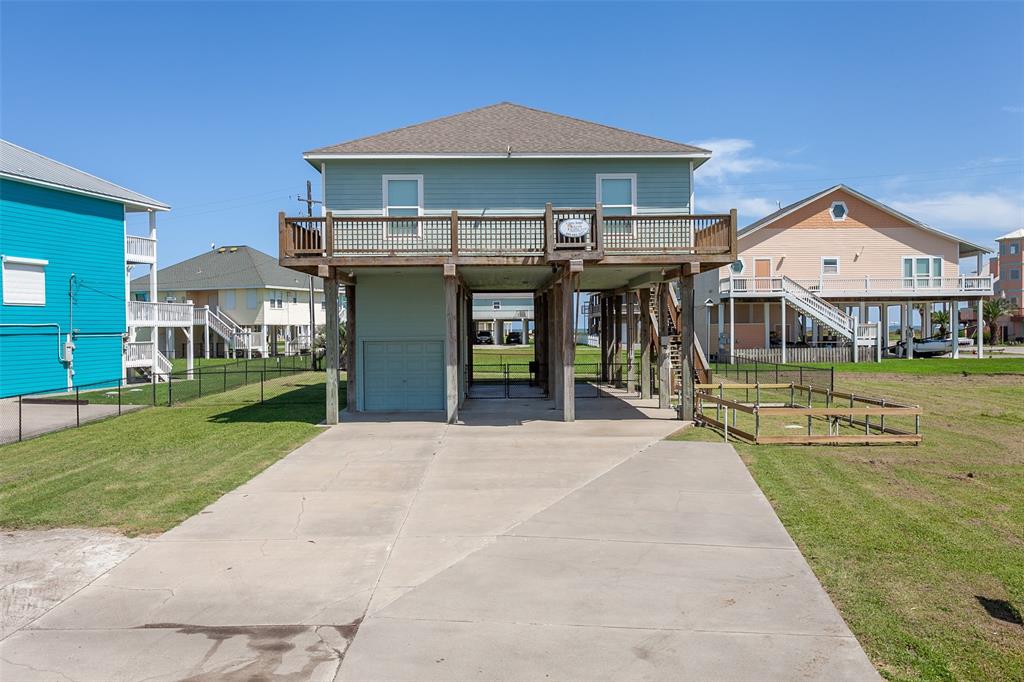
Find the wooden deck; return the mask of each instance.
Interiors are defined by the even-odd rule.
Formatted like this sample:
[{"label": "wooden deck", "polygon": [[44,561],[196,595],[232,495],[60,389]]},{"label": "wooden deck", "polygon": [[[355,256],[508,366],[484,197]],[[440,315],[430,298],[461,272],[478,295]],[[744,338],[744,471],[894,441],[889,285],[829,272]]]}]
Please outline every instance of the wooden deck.
[{"label": "wooden deck", "polygon": [[[541,215],[505,215],[451,214],[404,217],[390,216],[339,216],[329,212],[324,217],[289,217],[279,213],[279,251],[281,265],[308,271],[322,265],[334,267],[439,265],[444,264],[481,265],[542,265],[573,260],[610,265],[656,265],[688,262],[729,263],[736,258],[736,214],[694,215],[687,214],[604,216],[600,204],[593,208],[554,208],[549,204]],[[573,232],[558,228],[567,224],[578,228],[580,236],[566,236]]]}]

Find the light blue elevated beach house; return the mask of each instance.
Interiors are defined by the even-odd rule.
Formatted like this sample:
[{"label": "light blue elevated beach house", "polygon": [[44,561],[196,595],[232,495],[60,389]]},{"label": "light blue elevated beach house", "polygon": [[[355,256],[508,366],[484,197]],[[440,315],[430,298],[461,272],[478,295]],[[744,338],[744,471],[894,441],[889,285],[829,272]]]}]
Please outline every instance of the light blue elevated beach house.
[{"label": "light blue elevated beach house", "polygon": [[[55,392],[75,386],[117,383],[130,367],[154,367],[156,360],[150,343],[133,344],[129,330],[142,321],[127,319],[127,275],[133,263],[156,264],[155,213],[170,210],[168,205],[5,141],[0,141],[0,257],[2,261],[0,320],[0,397],[36,392]],[[126,213],[148,212],[150,233],[144,237],[126,234]]]},{"label": "light blue elevated beach house", "polygon": [[[697,273],[735,261],[735,214],[695,215],[692,174],[711,156],[705,149],[514,104],[502,103],[306,152],[304,157],[321,175],[324,200],[322,217],[278,217],[280,264],[325,279],[328,319],[327,421],[338,421],[337,354],[329,350],[340,342],[329,315],[341,285],[350,303],[347,319],[348,409],[358,411],[437,411],[440,419],[454,420],[473,387],[474,294],[483,302],[494,293],[532,299],[534,358],[538,382],[565,420],[575,419],[575,293],[596,292],[606,301],[636,300],[641,317],[641,392],[651,393],[651,357],[657,356],[660,404],[669,406],[669,345],[681,341],[681,373],[689,373],[693,336],[690,307],[675,316],[680,332],[674,335],[668,312],[656,310],[668,302],[666,282],[677,281],[686,296]],[[607,329],[602,335],[602,374],[625,341]],[[692,412],[692,396],[682,395],[682,417]]]}]

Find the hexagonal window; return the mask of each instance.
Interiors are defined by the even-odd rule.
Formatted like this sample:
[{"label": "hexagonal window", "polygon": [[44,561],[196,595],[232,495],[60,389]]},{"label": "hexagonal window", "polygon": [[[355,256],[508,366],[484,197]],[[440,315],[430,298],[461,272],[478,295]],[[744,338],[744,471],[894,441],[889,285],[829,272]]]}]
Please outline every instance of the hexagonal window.
[{"label": "hexagonal window", "polygon": [[848,211],[845,202],[837,201],[832,203],[830,210],[830,215],[833,221],[840,221],[844,220],[848,214]]}]

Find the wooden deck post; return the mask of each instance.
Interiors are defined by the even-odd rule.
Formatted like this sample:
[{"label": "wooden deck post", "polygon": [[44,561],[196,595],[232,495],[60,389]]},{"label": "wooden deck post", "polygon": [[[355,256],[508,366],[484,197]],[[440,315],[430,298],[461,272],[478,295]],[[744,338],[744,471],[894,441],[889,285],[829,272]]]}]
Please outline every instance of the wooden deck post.
[{"label": "wooden deck post", "polygon": [[641,351],[640,362],[640,394],[642,399],[649,399],[651,395],[651,343],[650,288],[646,286],[639,290],[640,308],[640,347]]},{"label": "wooden deck post", "polygon": [[614,380],[617,387],[623,385],[623,364],[622,351],[623,341],[622,337],[623,327],[623,302],[625,297],[616,293],[612,298],[613,316],[613,334]]},{"label": "wooden deck post", "polygon": [[685,421],[693,421],[694,415],[694,369],[693,365],[695,326],[693,306],[694,302],[694,273],[687,266],[685,275],[681,274],[679,280],[680,290],[679,327],[680,351],[680,394],[679,417]]},{"label": "wooden deck post", "polygon": [[323,245],[325,257],[329,258],[334,255],[334,224],[333,213],[330,211],[326,211],[325,215],[324,230],[324,243]]},{"label": "wooden deck post", "polygon": [[626,331],[625,335],[626,347],[626,388],[627,392],[632,392],[636,386],[636,372],[634,347],[636,343],[636,320],[634,303],[636,296],[634,291],[628,290],[624,295],[626,307]]},{"label": "wooden deck post", "polygon": [[445,360],[446,410],[446,421],[453,424],[458,418],[459,391],[458,370],[458,280],[454,264],[446,264],[443,269],[444,298],[446,325]]},{"label": "wooden deck post", "polygon": [[547,321],[545,299],[545,294],[541,292],[535,292],[534,297],[535,306],[534,315],[535,322],[534,343],[534,359],[537,364],[537,383],[547,394],[547,367],[546,346],[547,342],[546,335],[546,325]]},{"label": "wooden deck post", "polygon": [[660,284],[657,289],[658,305],[658,372],[659,408],[666,409],[671,408],[670,395],[670,389],[671,379],[670,375],[669,336],[668,320],[669,316],[667,299],[668,295],[665,284]]},{"label": "wooden deck post", "polygon": [[[357,376],[357,357],[356,300],[356,289],[354,285],[345,285],[346,320],[346,409],[353,414],[358,410],[356,386]],[[337,317],[335,324],[337,328]]]},{"label": "wooden deck post", "polygon": [[549,323],[549,367],[550,371],[549,380],[556,410],[563,410],[564,401],[562,373],[564,368],[562,364],[562,354],[564,347],[561,330],[563,319],[561,309],[563,281],[558,281],[550,290],[548,315]]},{"label": "wooden deck post", "polygon": [[577,276],[572,270],[570,265],[561,284],[561,292],[560,311],[562,336],[561,340],[562,350],[561,356],[562,366],[561,374],[562,390],[563,421],[570,422],[575,421],[575,320],[573,300],[574,292],[574,282]]},{"label": "wooden deck post", "polygon": [[608,301],[608,297],[602,293],[598,298],[600,314],[599,330],[600,356],[600,381],[607,383],[609,380],[609,354],[610,342],[608,332],[609,328],[608,317],[609,308]]},{"label": "wooden deck post", "polygon": [[465,319],[466,341],[466,372],[464,389],[467,397],[473,382],[473,378],[474,358],[473,354],[475,338],[475,325],[473,319],[473,303],[472,292],[467,291],[465,295],[465,304],[466,308]]},{"label": "wooden deck post", "polygon": [[[337,424],[339,419],[338,372],[340,349],[338,310],[338,282],[332,270],[330,274],[324,281],[325,308],[326,312],[325,333],[326,346],[325,351],[326,381],[325,391],[326,395],[326,409],[325,422],[330,425]],[[349,377],[347,385],[347,393],[352,394],[355,390],[355,386]]]}]

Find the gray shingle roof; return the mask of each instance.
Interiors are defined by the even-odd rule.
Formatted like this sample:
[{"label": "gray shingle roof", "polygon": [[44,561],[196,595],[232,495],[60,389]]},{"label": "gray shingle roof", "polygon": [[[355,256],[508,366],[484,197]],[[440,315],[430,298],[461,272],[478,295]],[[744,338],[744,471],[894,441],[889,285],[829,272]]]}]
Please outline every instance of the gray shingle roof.
[{"label": "gray shingle roof", "polygon": [[[221,247],[201,254],[181,262],[158,270],[157,279],[158,288],[163,291],[204,290],[259,288],[307,288],[309,276],[281,266],[275,258],[251,247],[242,245]],[[131,280],[131,291],[148,291],[150,277],[146,275]],[[320,278],[314,277],[314,289],[323,290],[323,284]]]},{"label": "gray shingle roof", "polygon": [[0,140],[0,176],[17,180],[34,181],[56,186],[89,195],[118,201],[133,207],[168,211],[171,207],[154,199],[26,149],[5,140]]},{"label": "gray shingle roof", "polygon": [[513,156],[520,154],[672,154],[696,156],[709,156],[709,150],[506,102],[473,110],[306,152],[305,156],[372,154],[483,154],[506,155],[510,147]]}]

